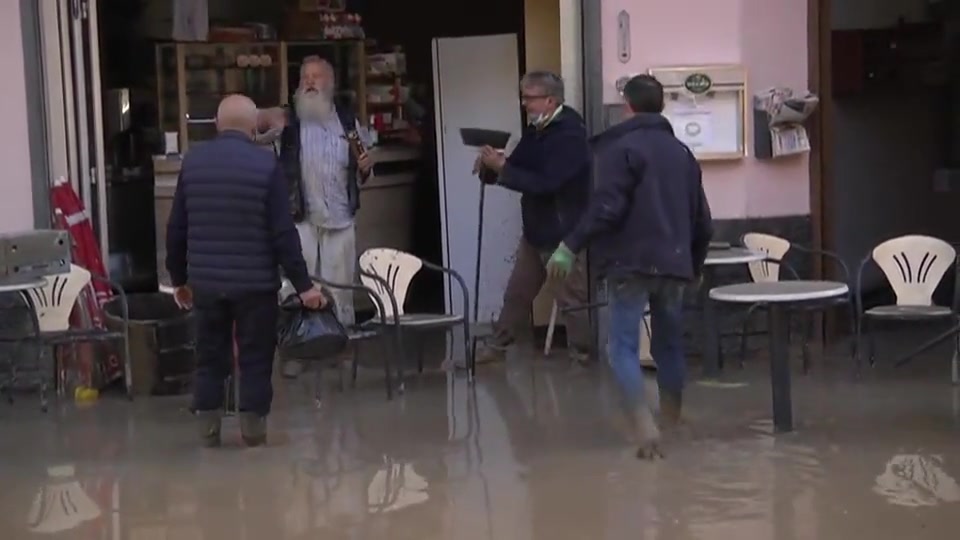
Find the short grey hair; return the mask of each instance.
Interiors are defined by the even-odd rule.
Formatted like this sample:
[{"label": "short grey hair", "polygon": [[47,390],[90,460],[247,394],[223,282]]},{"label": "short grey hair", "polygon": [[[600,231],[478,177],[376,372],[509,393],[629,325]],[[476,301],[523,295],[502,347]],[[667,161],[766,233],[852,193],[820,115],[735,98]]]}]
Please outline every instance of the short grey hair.
[{"label": "short grey hair", "polygon": [[318,55],[310,55],[305,57],[304,57],[301,63],[300,74],[302,78],[306,66],[313,64],[321,66],[323,69],[328,70],[335,80],[335,71],[332,64]]},{"label": "short grey hair", "polygon": [[548,71],[531,71],[524,75],[521,81],[521,87],[534,87],[542,90],[545,96],[555,98],[561,105],[565,100],[563,79],[555,73]]}]

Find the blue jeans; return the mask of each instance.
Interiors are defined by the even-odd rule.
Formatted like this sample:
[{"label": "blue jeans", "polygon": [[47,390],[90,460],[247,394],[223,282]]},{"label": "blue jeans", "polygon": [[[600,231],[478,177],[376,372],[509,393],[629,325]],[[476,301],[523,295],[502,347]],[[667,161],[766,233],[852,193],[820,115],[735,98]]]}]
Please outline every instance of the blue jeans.
[{"label": "blue jeans", "polygon": [[642,275],[609,280],[608,287],[610,313],[609,336],[609,362],[627,408],[634,408],[642,403],[643,377],[638,358],[640,339],[640,327],[648,303],[651,311],[651,353],[657,365],[658,386],[661,392],[669,392],[678,395],[682,392],[686,375],[685,358],[683,348],[683,322],[682,317],[684,281]]}]

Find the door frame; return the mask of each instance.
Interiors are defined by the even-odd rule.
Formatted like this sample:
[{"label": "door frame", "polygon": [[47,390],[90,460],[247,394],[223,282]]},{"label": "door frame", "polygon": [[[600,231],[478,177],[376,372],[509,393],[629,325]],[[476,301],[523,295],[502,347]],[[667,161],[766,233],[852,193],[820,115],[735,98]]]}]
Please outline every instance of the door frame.
[{"label": "door frame", "polygon": [[[811,142],[811,152],[809,158],[810,188],[810,212],[814,247],[823,250],[833,250],[835,242],[833,213],[835,201],[833,197],[834,187],[833,165],[834,161],[833,138],[834,106],[832,98],[831,45],[831,18],[830,14],[831,0],[807,0],[808,24],[808,78],[810,90],[820,97],[820,103],[811,119],[809,126]],[[836,277],[837,269],[823,266],[823,258],[815,258],[815,277]]]},{"label": "door frame", "polygon": [[[108,207],[105,162],[105,148],[101,83],[98,17],[99,0],[53,0],[49,1],[21,0],[21,6],[28,2],[33,4],[22,16],[25,22],[29,16],[33,22],[33,60],[27,63],[27,80],[37,80],[36,105],[29,103],[43,136],[39,136],[42,167],[35,164],[33,177],[34,207],[45,204],[46,212],[36,220],[38,227],[50,227],[49,190],[53,179],[66,177],[83,202],[88,216],[98,235],[99,248],[104,262],[109,256]],[[25,43],[24,52],[29,50]]]},{"label": "door frame", "polygon": [[603,96],[603,68],[601,2],[597,0],[580,0],[580,5],[582,25],[582,74],[584,107],[583,114],[590,135],[600,132],[604,127]]},{"label": "door frame", "polygon": [[34,0],[19,0],[24,61],[24,72],[26,88],[26,108],[28,123],[28,135],[31,167],[31,181],[34,228],[41,229],[49,227],[51,222],[50,203],[48,192],[48,179],[50,175],[50,167],[48,162],[49,148],[48,134],[45,128],[48,114],[48,104],[44,98],[45,75],[42,66],[43,53],[41,37],[41,3]]}]

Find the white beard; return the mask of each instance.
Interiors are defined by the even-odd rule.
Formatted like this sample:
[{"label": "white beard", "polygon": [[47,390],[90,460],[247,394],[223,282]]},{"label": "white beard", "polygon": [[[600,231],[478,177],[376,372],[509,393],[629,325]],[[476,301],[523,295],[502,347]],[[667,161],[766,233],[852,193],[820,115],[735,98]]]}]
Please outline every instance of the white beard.
[{"label": "white beard", "polygon": [[328,118],[334,111],[332,96],[322,91],[314,92],[305,92],[299,89],[294,96],[296,111],[299,118],[309,121],[322,121]]}]

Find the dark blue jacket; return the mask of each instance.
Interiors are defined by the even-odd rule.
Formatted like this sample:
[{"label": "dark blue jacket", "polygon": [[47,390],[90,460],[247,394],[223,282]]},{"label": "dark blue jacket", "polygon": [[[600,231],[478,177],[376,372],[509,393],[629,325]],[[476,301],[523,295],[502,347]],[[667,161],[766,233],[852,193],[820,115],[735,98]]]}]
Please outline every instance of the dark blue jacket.
[{"label": "dark blue jacket", "polygon": [[522,194],[521,203],[523,234],[527,242],[540,251],[552,251],[580,220],[587,206],[591,190],[590,179],[590,151],[584,122],[579,113],[565,106],[553,120],[542,129],[530,126],[525,129],[518,145],[508,158],[499,178],[499,184]]},{"label": "dark blue jacket", "polygon": [[660,114],[639,114],[609,129],[591,140],[595,150],[597,185],[589,210],[581,223],[563,242],[575,253],[590,244],[591,256],[601,275],[613,277],[629,274],[668,277],[689,280],[700,274],[713,232],[710,211],[702,185],[701,168],[689,149],[676,138],[669,121]]},{"label": "dark blue jacket", "polygon": [[[280,141],[280,160],[286,177],[289,194],[289,207],[295,221],[299,222],[303,220],[308,212],[306,205],[302,182],[300,130],[301,126],[295,107],[286,107],[288,121],[282,132]],[[358,181],[361,180],[356,157],[351,150],[347,169],[347,195],[351,213],[355,215],[360,206],[360,189]],[[355,130],[357,126],[357,118],[347,105],[336,104],[336,111],[345,135]]]},{"label": "dark blue jacket", "polygon": [[174,286],[190,285],[194,289],[223,294],[238,294],[276,291],[279,287],[279,266],[300,293],[313,287],[302,254],[299,237],[290,213],[286,180],[274,154],[259,147],[245,134],[227,130],[213,140],[196,145],[184,157],[167,229],[167,267]]}]

